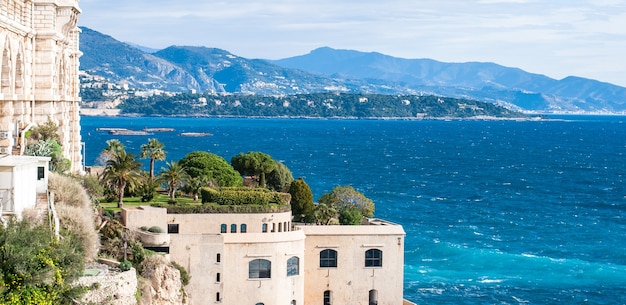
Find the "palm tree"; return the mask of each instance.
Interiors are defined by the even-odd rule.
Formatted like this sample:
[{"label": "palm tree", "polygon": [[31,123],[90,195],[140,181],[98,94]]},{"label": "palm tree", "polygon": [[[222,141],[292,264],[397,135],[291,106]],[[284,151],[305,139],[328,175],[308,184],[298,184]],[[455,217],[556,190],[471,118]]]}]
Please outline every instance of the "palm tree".
[{"label": "palm tree", "polygon": [[104,183],[114,188],[117,193],[118,201],[118,208],[122,208],[123,204],[124,191],[127,185],[132,188],[140,181],[141,177],[140,171],[141,167],[141,163],[137,161],[135,157],[132,153],[128,153],[123,149],[113,152],[112,158],[107,161],[101,179]]},{"label": "palm tree", "polygon": [[150,179],[154,179],[154,170],[155,160],[165,160],[166,152],[163,148],[164,148],[164,144],[160,142],[155,138],[149,139],[147,144],[142,144],[141,149],[140,158],[150,158],[150,167],[149,171],[150,175]]},{"label": "palm tree", "polygon": [[206,176],[200,176],[196,177],[191,177],[187,182],[187,183],[183,189],[183,191],[187,193],[192,195],[195,201],[197,201],[203,187],[216,187],[219,185],[215,181],[210,179]]},{"label": "palm tree", "polygon": [[106,140],[107,147],[105,147],[98,157],[97,159],[97,163],[102,165],[106,165],[106,162],[111,159],[112,159],[114,154],[118,151],[123,150],[125,149],[124,145],[118,140],[116,139]]},{"label": "palm tree", "polygon": [[187,182],[190,177],[187,173],[184,167],[175,161],[173,162],[168,162],[166,167],[162,169],[161,173],[159,175],[157,180],[161,183],[167,184],[168,193],[171,201],[175,200],[175,193],[179,186]]}]

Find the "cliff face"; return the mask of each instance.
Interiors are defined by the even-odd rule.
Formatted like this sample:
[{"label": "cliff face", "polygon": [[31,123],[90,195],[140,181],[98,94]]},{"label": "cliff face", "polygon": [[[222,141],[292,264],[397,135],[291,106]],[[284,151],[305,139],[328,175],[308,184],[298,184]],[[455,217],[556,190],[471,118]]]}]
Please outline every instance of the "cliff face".
[{"label": "cliff face", "polygon": [[188,300],[183,289],[180,278],[180,272],[175,268],[162,256],[156,255],[148,258],[143,263],[143,269],[142,276],[144,280],[141,284],[141,298],[140,305],[175,305],[188,304]]}]

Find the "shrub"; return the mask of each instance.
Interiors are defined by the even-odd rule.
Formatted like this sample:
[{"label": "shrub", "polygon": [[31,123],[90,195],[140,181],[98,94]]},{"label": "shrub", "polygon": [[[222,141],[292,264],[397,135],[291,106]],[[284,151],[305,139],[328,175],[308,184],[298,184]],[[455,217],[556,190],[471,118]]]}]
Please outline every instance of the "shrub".
[{"label": "shrub", "polygon": [[0,226],[0,281],[2,285],[0,291],[0,304],[72,304],[72,299],[79,298],[80,294],[85,291],[82,287],[73,287],[69,284],[80,275],[83,269],[83,259],[82,246],[70,232],[62,231],[63,239],[56,241],[53,237],[48,224],[34,225],[26,221],[17,222],[11,221],[6,227]]},{"label": "shrub", "polygon": [[98,234],[95,229],[95,222],[94,207],[91,199],[84,188],[77,179],[70,177],[61,175],[54,173],[50,173],[49,180],[49,191],[54,194],[54,200],[62,228],[71,232],[78,237],[84,247],[85,260],[91,260],[96,257],[100,244],[100,240]]},{"label": "shrub", "polygon": [[119,267],[121,271],[127,271],[131,269],[132,267],[132,263],[130,261],[124,260],[126,261],[121,262],[119,266]]},{"label": "shrub", "polygon": [[97,177],[93,175],[85,175],[83,176],[79,176],[77,177],[86,191],[91,200],[94,205],[99,205],[99,200],[104,194],[104,189],[103,185],[99,182]]},{"label": "shrub", "polygon": [[185,286],[189,284],[190,278],[189,274],[188,273],[184,267],[173,261],[171,263],[173,267],[174,267],[179,270],[180,274],[180,277],[182,285]]},{"label": "shrub", "polygon": [[157,226],[153,226],[147,229],[149,230],[146,231],[153,233],[164,233],[164,231],[161,227]]}]

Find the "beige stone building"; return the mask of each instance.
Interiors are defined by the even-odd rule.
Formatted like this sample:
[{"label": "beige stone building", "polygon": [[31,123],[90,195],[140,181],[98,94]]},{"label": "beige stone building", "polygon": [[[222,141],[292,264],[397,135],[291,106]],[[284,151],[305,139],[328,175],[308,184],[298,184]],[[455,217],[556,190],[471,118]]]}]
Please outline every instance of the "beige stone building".
[{"label": "beige stone building", "polygon": [[78,76],[80,52],[78,48],[79,31],[77,24],[79,12],[78,0],[0,0],[0,155],[20,155],[24,153],[25,145],[24,135],[32,127],[50,120],[58,125],[64,156],[72,162],[72,172],[82,172],[82,160],[79,111],[79,81]]},{"label": "beige stone building", "polygon": [[[190,294],[190,304],[234,304],[269,305],[280,304],[299,305],[303,304],[320,305],[395,305],[408,304],[403,299],[404,241],[405,233],[400,225],[377,219],[371,219],[363,226],[338,226],[295,225],[291,223],[291,210],[267,213],[168,214],[165,208],[140,207],[123,209],[122,216],[125,225],[139,233],[144,244],[151,249],[166,252],[169,259],[185,267],[191,277],[190,284],[184,289]],[[167,228],[167,234],[152,234],[138,230],[142,226]]]}]

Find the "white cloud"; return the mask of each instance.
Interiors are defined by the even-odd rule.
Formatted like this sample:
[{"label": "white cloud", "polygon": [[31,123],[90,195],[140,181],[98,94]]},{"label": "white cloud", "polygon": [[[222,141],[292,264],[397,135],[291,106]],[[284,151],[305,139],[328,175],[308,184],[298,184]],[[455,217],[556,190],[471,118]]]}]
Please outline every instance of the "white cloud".
[{"label": "white cloud", "polygon": [[254,58],[279,58],[303,54],[321,46],[379,52],[404,58],[431,58],[443,61],[489,61],[559,78],[572,74],[626,85],[626,70],[626,63],[620,58],[626,51],[626,11],[624,1],[602,0],[543,1],[523,0],[456,0],[422,1],[391,0],[385,1],[363,0],[276,0],[266,3],[249,0],[217,1],[193,0],[181,1],[155,0],[81,0],[80,6],[84,10],[79,23],[119,39],[158,48],[170,45],[200,45],[223,48],[238,55]]}]

